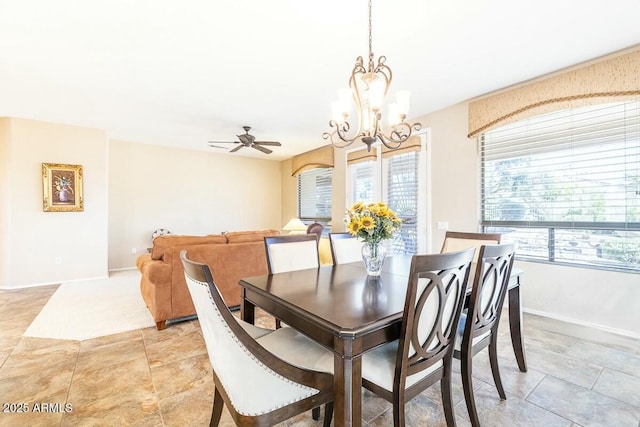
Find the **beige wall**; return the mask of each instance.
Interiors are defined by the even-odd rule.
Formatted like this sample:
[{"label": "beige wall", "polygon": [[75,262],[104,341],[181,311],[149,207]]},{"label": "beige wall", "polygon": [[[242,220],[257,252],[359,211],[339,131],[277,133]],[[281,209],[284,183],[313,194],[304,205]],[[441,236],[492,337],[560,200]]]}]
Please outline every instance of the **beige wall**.
[{"label": "beige wall", "polygon": [[[8,118],[0,118],[0,194],[3,194],[6,200],[12,200],[12,187],[9,180],[11,175],[11,120]],[[11,230],[10,224],[11,212],[11,203],[6,202],[0,204],[0,286],[9,282],[10,274],[10,252]]]},{"label": "beige wall", "polygon": [[221,154],[156,146],[115,140],[110,142],[109,163],[109,270],[133,267],[137,256],[151,246],[151,234],[155,229],[164,228],[175,234],[210,234],[232,231],[274,228],[281,229],[281,189],[280,162]]},{"label": "beige wall", "polygon": [[[109,140],[105,131],[15,118],[0,118],[0,188],[5,196],[5,202],[0,205],[0,288],[12,288],[104,277],[112,270],[135,267],[135,258],[150,246],[151,234],[156,228],[165,228],[179,234],[209,234],[224,231],[281,228],[281,189],[280,162]],[[84,172],[84,212],[42,212],[42,163],[81,164]],[[57,256],[63,261],[56,265]]]},{"label": "beige wall", "polygon": [[[2,217],[2,239],[4,264],[0,264],[0,287],[17,287],[107,276],[107,140],[105,132],[100,130],[13,118],[1,120],[2,136],[3,171],[0,177],[2,184],[0,188],[9,189]],[[43,212],[43,202],[42,163],[80,164],[84,168],[84,212]],[[60,259],[60,263],[56,264],[56,258]]]}]

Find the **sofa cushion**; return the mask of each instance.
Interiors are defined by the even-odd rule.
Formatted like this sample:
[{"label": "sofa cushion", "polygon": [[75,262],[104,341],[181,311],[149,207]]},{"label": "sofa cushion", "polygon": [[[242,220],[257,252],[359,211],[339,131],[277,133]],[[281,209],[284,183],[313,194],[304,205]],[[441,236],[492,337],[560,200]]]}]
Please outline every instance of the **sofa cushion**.
[{"label": "sofa cushion", "polygon": [[280,234],[278,230],[272,229],[267,229],[269,230],[250,231],[228,232],[224,234],[228,243],[241,243],[259,241],[263,241],[265,236],[276,236]]},{"label": "sofa cushion", "polygon": [[212,244],[227,244],[227,239],[222,235],[213,235],[201,236],[177,235],[168,235],[156,237],[153,242],[153,247],[151,255],[151,258],[155,260],[162,259],[165,252],[168,248],[175,246],[201,245]]}]

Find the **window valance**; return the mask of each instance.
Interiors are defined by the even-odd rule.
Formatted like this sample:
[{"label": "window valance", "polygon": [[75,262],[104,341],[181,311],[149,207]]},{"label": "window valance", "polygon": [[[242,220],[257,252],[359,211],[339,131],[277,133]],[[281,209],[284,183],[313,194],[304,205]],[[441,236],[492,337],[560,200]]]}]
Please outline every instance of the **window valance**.
[{"label": "window valance", "polygon": [[403,154],[411,152],[419,152],[421,149],[421,137],[417,135],[414,135],[402,144],[400,148],[396,149],[390,149],[385,146],[382,146],[382,158],[388,158],[395,155]]},{"label": "window valance", "polygon": [[347,153],[347,164],[349,165],[367,161],[375,161],[377,158],[377,147],[372,147],[371,151],[366,150],[368,149],[363,149]]},{"label": "window valance", "polygon": [[532,116],[563,109],[606,102],[636,98],[640,96],[640,46],[624,53],[536,82],[473,101],[469,105],[469,134],[470,138],[496,126],[511,123]]},{"label": "window valance", "polygon": [[334,150],[332,145],[328,145],[297,155],[292,158],[292,176],[295,176],[304,171],[317,168],[330,168],[334,167]]}]

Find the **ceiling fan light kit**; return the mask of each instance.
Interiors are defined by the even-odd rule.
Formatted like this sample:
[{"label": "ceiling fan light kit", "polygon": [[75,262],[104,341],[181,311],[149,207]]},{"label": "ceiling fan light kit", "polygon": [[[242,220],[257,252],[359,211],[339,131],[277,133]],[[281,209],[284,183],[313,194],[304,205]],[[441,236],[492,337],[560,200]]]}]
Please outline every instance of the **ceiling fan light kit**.
[{"label": "ceiling fan light kit", "polygon": [[[368,64],[366,69],[362,55],[357,58],[349,82],[349,88],[340,90],[337,102],[332,103],[332,118],[329,123],[333,131],[323,133],[323,138],[329,140],[335,147],[342,148],[350,145],[356,141],[360,141],[367,145],[368,152],[375,142],[379,141],[389,149],[398,149],[404,141],[411,137],[413,131],[421,130],[421,123],[408,124],[405,120],[408,113],[410,96],[408,90],[397,93],[397,101],[388,107],[389,131],[385,134],[382,129],[382,108],[392,80],[392,70],[385,64],[386,56],[380,56],[376,65],[372,48],[372,27],[371,0],[368,0],[368,20],[369,49]],[[352,127],[348,120],[351,108],[351,98],[355,104],[359,120],[357,132],[349,134]]]},{"label": "ceiling fan light kit", "polygon": [[263,146],[281,146],[281,142],[269,141],[256,141],[254,136],[248,133],[252,128],[249,126],[242,126],[246,133],[237,135],[239,141],[209,141],[210,147],[219,148],[225,148],[218,145],[219,144],[240,144],[228,152],[232,153],[236,152],[244,147],[248,147],[253,148],[266,154],[272,153],[273,151]]}]

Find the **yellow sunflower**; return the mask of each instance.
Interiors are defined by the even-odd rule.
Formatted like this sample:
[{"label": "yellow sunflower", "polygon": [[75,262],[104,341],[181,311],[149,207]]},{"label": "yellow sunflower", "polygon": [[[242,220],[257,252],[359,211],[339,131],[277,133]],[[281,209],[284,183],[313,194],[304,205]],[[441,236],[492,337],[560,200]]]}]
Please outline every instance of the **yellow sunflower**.
[{"label": "yellow sunflower", "polygon": [[362,227],[359,221],[355,220],[353,220],[348,224],[348,228],[349,232],[353,235],[356,235],[358,232]]},{"label": "yellow sunflower", "polygon": [[360,221],[361,227],[367,230],[370,230],[374,228],[376,224],[374,218],[370,216],[363,216]]},{"label": "yellow sunflower", "polygon": [[362,202],[357,202],[352,206],[351,211],[356,212],[361,212],[364,208],[364,206]]}]

